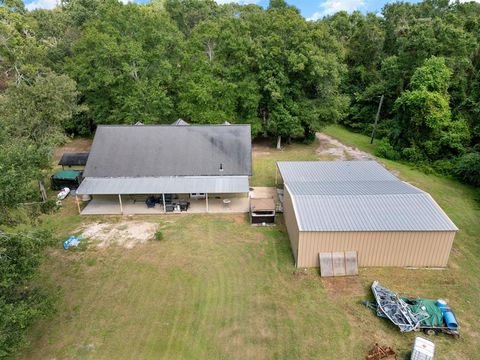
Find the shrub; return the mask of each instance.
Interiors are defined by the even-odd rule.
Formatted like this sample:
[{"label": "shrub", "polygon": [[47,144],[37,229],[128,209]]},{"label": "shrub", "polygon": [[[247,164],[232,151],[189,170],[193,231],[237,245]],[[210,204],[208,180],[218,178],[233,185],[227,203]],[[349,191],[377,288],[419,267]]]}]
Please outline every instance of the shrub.
[{"label": "shrub", "polygon": [[306,144],[312,144],[316,139],[316,133],[312,131],[308,131],[307,133],[306,131],[305,137],[303,139],[303,143]]},{"label": "shrub", "polygon": [[49,199],[41,204],[40,208],[42,213],[47,214],[51,213],[58,209],[58,207],[55,200]]},{"label": "shrub", "polygon": [[375,151],[375,155],[384,158],[392,160],[399,160],[400,156],[400,155],[393,147],[389,142],[388,139],[384,138],[378,144]]},{"label": "shrub", "polygon": [[157,230],[154,235],[155,236],[155,240],[159,241],[163,240],[163,232],[161,230]]},{"label": "shrub", "polygon": [[408,147],[403,149],[401,153],[402,157],[403,158],[416,164],[421,163],[424,161],[424,157],[423,157],[421,152],[420,151],[417,147],[413,146],[414,147]]},{"label": "shrub", "polygon": [[53,310],[53,298],[43,290],[32,286],[31,281],[37,276],[39,267],[43,258],[44,249],[54,241],[49,233],[43,231],[16,233],[11,234],[0,231],[0,353],[0,359],[9,358],[25,344],[25,335],[27,328],[33,324],[38,318],[49,315]]},{"label": "shrub", "polygon": [[480,153],[476,152],[472,152],[464,155],[458,158],[453,171],[454,175],[461,180],[469,184],[476,186],[480,186]]},{"label": "shrub", "polygon": [[452,174],[455,163],[452,159],[441,159],[443,160],[438,160],[434,162],[432,166],[436,173],[444,175],[450,175]]},{"label": "shrub", "polygon": [[421,171],[426,174],[433,174],[437,175],[439,173],[432,167],[431,163],[423,161],[420,161],[420,162],[413,164],[415,168]]}]

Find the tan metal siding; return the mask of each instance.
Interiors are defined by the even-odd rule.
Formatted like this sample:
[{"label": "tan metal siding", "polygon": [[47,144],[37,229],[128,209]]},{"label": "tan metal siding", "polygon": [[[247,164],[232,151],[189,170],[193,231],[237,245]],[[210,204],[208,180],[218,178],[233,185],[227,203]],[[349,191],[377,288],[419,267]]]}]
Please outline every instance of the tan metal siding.
[{"label": "tan metal siding", "polygon": [[291,244],[292,251],[295,259],[295,263],[297,263],[298,248],[299,242],[299,231],[295,213],[290,193],[288,191],[287,187],[285,187],[284,192],[284,204],[283,202],[285,224],[286,224],[289,237]]},{"label": "tan metal siding", "polygon": [[456,232],[452,231],[443,231],[441,232],[300,232],[298,236],[298,255],[296,263],[297,267],[318,267],[318,252],[324,252],[345,251],[354,250],[358,251],[358,266],[397,266],[402,267],[406,266],[421,267],[443,267],[447,266],[449,255]]}]

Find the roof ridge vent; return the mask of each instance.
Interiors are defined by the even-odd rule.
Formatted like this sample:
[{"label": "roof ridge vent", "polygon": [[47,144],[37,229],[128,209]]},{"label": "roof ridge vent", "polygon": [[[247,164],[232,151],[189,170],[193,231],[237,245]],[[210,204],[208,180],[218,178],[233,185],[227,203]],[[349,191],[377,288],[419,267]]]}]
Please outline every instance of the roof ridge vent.
[{"label": "roof ridge vent", "polygon": [[184,120],[180,118],[178,119],[170,125],[179,126],[187,126],[190,124]]}]

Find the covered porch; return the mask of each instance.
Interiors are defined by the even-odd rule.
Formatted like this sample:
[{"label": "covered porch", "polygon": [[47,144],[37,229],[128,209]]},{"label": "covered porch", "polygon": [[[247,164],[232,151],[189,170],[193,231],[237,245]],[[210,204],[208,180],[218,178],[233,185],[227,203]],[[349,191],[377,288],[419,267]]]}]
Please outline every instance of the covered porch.
[{"label": "covered porch", "polygon": [[249,211],[249,191],[248,176],[176,176],[174,177],[107,178],[85,178],[77,191],[78,196],[87,195],[93,197],[83,210],[79,209],[81,215],[128,214],[198,213],[243,213]]},{"label": "covered porch", "polygon": [[249,198],[247,194],[225,194],[206,194],[205,198],[192,198],[187,194],[178,194],[173,196],[172,203],[176,204],[181,201],[185,201],[189,202],[188,210],[183,211],[177,208],[173,211],[168,212],[162,203],[158,203],[153,207],[147,207],[145,200],[150,196],[128,195],[95,195],[81,211],[81,215],[132,215],[137,214],[141,215],[148,214],[156,215],[163,214],[194,213],[245,213],[249,211]]}]

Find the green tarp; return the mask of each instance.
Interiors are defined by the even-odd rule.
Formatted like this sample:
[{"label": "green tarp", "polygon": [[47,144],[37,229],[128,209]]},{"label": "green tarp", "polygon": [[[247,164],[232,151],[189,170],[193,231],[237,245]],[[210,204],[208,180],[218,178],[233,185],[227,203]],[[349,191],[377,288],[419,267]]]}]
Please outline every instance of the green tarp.
[{"label": "green tarp", "polygon": [[440,309],[436,304],[436,300],[417,298],[419,299],[403,298],[403,299],[409,306],[413,313],[417,313],[423,311],[427,312],[430,316],[426,319],[421,321],[421,325],[430,326],[428,327],[435,326],[441,326],[441,327],[445,326],[443,321],[443,317],[442,313]]},{"label": "green tarp", "polygon": [[52,177],[53,179],[58,180],[72,180],[74,181],[79,177],[81,172],[78,170],[63,170],[55,173]]}]

